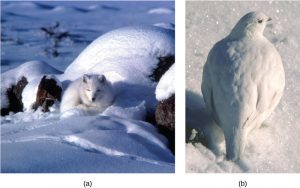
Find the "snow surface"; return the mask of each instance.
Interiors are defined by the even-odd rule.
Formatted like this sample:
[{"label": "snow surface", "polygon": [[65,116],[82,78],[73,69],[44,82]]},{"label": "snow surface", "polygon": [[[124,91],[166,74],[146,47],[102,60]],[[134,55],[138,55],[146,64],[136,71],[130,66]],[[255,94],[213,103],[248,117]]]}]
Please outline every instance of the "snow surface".
[{"label": "snow surface", "polygon": [[156,97],[157,100],[160,101],[167,99],[173,95],[174,93],[175,95],[175,64],[173,64],[169,69],[161,78],[157,86],[155,91]]},{"label": "snow surface", "polygon": [[[298,143],[300,142],[299,134],[300,130],[299,126],[300,120],[299,108],[300,102],[299,83],[299,64],[300,58],[296,56],[300,41],[300,24],[298,11],[300,6],[300,2],[287,2],[272,1],[268,2],[187,2],[186,39],[187,48],[186,79],[187,128],[194,128],[198,133],[195,139],[186,144],[186,172],[300,172],[300,147]],[[212,119],[206,111],[200,87],[201,83],[203,66],[206,60],[209,51],[216,42],[228,35],[240,17],[251,11],[260,11],[271,17],[272,21],[267,25],[264,34],[275,46],[282,58],[283,64],[286,74],[286,85],[284,93],[279,105],[263,125],[260,129],[254,131],[249,135],[243,159],[236,163],[231,162],[226,160],[223,154],[217,155],[205,146],[210,138],[216,142],[216,144],[222,146],[224,152],[224,138],[217,136],[220,132],[218,127],[212,126]],[[216,134],[211,135],[212,131]],[[209,138],[209,135],[214,137]]]},{"label": "snow surface", "polygon": [[[175,54],[175,47],[174,32],[175,31],[152,26],[132,26],[111,31],[101,36],[90,44],[66,69],[64,76],[69,79],[77,78],[84,72],[98,72],[103,73],[111,71],[118,74],[122,77],[125,77],[128,82],[141,82],[139,79],[145,80],[145,75],[147,76],[151,74],[153,69],[156,68],[158,62],[158,58],[173,55]],[[131,74],[134,70],[135,74]]]},{"label": "snow surface", "polygon": [[155,23],[154,26],[161,27],[162,28],[175,30],[175,25],[171,23],[158,22],[160,23]]},{"label": "snow surface", "polygon": [[2,124],[1,140],[2,148],[1,156],[2,168],[2,172],[117,172],[172,172],[174,167],[174,157],[166,148],[166,139],[159,135],[154,127],[150,124],[140,121],[135,121],[104,116],[86,116],[61,119],[54,116],[53,117],[32,122],[23,122],[12,124]]},{"label": "snow surface", "polygon": [[149,10],[148,13],[151,14],[172,14],[175,12],[173,10],[166,8],[156,8]]},{"label": "snow surface", "polygon": [[[153,25],[159,23],[174,24],[175,20],[174,13],[170,14],[148,14],[149,10],[160,8],[174,10],[175,2],[112,2],[108,1],[98,2],[93,1],[85,2],[54,2],[5,2],[1,1],[2,42],[1,57],[1,72],[11,69],[28,60],[29,55],[33,59],[43,60],[63,72],[69,64],[75,59],[84,48],[99,36],[109,31],[123,27],[134,25]],[[53,40],[45,35],[39,28],[53,26],[57,22],[61,23],[57,30],[69,32],[70,36],[62,40],[59,44],[58,48],[59,56],[54,57],[46,53],[53,44]]]},{"label": "snow surface", "polygon": [[[169,9],[174,9],[174,2],[1,2],[2,8],[2,24],[3,36],[1,60],[2,76],[14,68],[19,71],[22,63],[34,59],[45,61],[57,69],[64,71],[88,44],[98,37],[101,42],[94,42],[97,48],[107,52],[104,60],[98,61],[99,54],[88,52],[89,47],[80,54],[85,58],[82,62],[77,59],[73,62],[82,69],[68,68],[67,74],[55,74],[54,78],[60,80],[64,89],[73,80],[85,73],[104,73],[107,79],[111,81],[118,95],[113,105],[108,108],[101,114],[92,116],[84,111],[76,109],[66,114],[59,113],[59,104],[55,104],[48,113],[43,113],[40,108],[36,112],[29,111],[12,114],[1,118],[1,172],[174,172],[175,168],[173,155],[167,147],[167,140],[159,134],[155,127],[145,121],[147,112],[153,111],[156,104],[155,93],[156,84],[150,81],[149,74],[158,62],[157,57],[174,54],[174,30],[165,30],[163,26],[174,26],[174,14],[154,15],[148,14],[149,10],[159,7]],[[44,53],[45,43],[51,47],[53,40],[46,37],[39,28],[53,26],[56,21],[60,21],[58,32],[66,31],[71,35],[59,42],[58,49],[59,55],[55,58]],[[26,109],[31,105],[37,89],[39,74],[25,87],[23,95]],[[132,35],[133,45],[125,39],[128,35],[128,31],[139,35],[140,42]],[[142,25],[118,30],[114,29],[129,25]],[[163,23],[161,27],[150,26],[158,23]],[[115,39],[119,39],[124,43],[119,43]],[[27,74],[32,70],[22,72]],[[93,19],[97,17],[106,19]],[[114,50],[117,46],[120,50]]]}]

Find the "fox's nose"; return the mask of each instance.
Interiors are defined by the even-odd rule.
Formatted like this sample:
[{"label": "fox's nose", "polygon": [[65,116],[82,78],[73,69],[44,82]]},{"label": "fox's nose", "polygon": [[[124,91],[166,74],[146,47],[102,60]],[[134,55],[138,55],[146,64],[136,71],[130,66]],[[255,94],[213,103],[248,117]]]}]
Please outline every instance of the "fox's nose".
[{"label": "fox's nose", "polygon": [[93,103],[95,101],[95,97],[93,97],[92,99]]}]

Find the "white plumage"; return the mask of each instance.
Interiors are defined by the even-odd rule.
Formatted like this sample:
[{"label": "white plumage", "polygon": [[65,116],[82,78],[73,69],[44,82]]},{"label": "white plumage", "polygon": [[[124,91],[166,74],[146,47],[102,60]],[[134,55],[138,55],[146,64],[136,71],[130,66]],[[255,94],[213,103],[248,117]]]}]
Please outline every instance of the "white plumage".
[{"label": "white plumage", "polygon": [[278,104],[283,93],[285,82],[284,71],[280,55],[272,44],[262,35],[266,26],[266,22],[272,20],[261,12],[250,12],[241,18],[228,36],[214,45],[209,54],[203,72],[203,79],[201,88],[206,105],[208,109],[212,114],[215,121],[223,130],[225,138],[227,159],[232,160],[238,160],[243,152],[245,145],[248,133],[255,128],[259,127],[263,122],[271,113]]}]

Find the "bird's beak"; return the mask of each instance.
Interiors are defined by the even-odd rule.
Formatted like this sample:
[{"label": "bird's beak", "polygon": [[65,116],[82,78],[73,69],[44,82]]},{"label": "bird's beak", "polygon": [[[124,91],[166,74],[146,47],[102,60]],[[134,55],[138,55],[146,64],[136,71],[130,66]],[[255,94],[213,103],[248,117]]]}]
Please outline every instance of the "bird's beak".
[{"label": "bird's beak", "polygon": [[271,21],[273,19],[269,17],[267,20],[267,21]]}]

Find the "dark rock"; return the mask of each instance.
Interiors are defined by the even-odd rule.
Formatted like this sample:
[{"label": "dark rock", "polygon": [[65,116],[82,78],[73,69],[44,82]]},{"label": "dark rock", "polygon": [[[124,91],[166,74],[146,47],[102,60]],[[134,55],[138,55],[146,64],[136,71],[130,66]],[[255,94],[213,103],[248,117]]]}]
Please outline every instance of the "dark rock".
[{"label": "dark rock", "polygon": [[60,86],[59,87],[56,80],[52,78],[48,78],[45,76],[43,76],[38,87],[38,89],[35,104],[34,102],[33,109],[35,110],[39,107],[41,106],[43,112],[47,112],[49,111],[49,107],[53,105],[55,102],[56,101],[61,101],[62,89]]},{"label": "dark rock", "polygon": [[160,101],[156,107],[155,116],[157,127],[162,134],[168,139],[169,143],[169,147],[173,153],[174,155],[175,153],[175,96],[174,93],[171,97],[165,100]]},{"label": "dark rock", "polygon": [[22,92],[25,87],[28,83],[27,79],[26,79],[23,75],[19,81],[18,81],[16,85],[12,85],[11,87],[7,89],[6,94],[8,99],[9,105],[7,108],[2,108],[1,111],[1,116],[4,116],[9,114],[9,112],[14,112],[14,113],[18,112],[23,111],[22,94]]},{"label": "dark rock", "polygon": [[150,79],[156,82],[158,82],[162,76],[175,62],[175,56],[169,56],[165,57],[159,57],[159,62],[157,66],[154,70],[152,74],[151,76],[150,74]]}]

